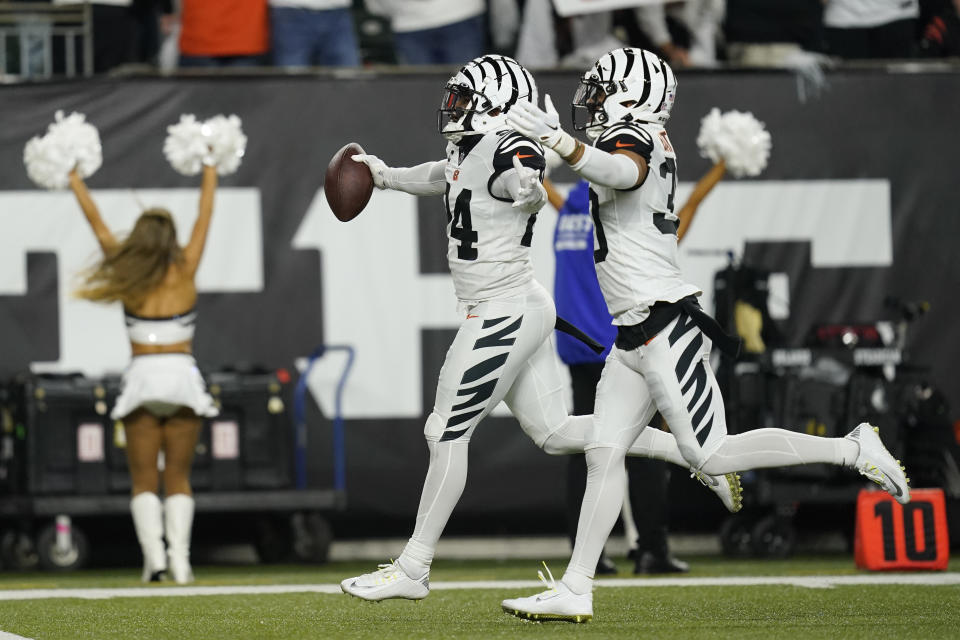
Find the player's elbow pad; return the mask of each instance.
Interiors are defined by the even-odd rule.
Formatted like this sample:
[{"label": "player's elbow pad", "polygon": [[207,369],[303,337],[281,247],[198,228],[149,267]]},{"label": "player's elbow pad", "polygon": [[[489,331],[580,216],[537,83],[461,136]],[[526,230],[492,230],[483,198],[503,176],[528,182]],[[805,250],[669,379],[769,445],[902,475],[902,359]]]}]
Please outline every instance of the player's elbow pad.
[{"label": "player's elbow pad", "polygon": [[616,189],[629,189],[636,185],[640,177],[639,167],[635,161],[626,155],[622,154],[612,154],[589,147],[585,147],[583,155],[580,160],[571,165],[571,169],[593,184]]}]

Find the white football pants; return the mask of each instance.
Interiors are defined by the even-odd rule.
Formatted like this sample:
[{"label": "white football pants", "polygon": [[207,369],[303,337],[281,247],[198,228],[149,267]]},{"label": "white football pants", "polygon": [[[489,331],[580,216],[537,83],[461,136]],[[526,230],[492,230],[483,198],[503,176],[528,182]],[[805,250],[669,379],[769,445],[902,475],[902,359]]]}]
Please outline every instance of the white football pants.
[{"label": "white football pants", "polygon": [[[781,429],[759,429],[732,436],[728,435],[723,400],[709,361],[711,342],[684,312],[678,317],[646,344],[628,352],[614,347],[606,361],[597,392],[592,436],[585,448],[588,470],[587,485],[581,510],[575,547],[563,581],[574,591],[585,594],[591,588],[593,575],[604,544],[620,512],[625,484],[624,456],[640,434],[655,431],[644,427],[658,409],[669,426],[679,452],[691,467],[713,476],[750,469],[815,463],[854,464],[858,451],[857,443],[843,438],[823,438]],[[671,452],[652,456],[670,459]]]},{"label": "white football pants", "polygon": [[[581,453],[592,430],[592,416],[569,416],[565,402],[566,388],[550,338],[554,328],[556,315],[553,299],[535,280],[525,292],[512,297],[487,301],[468,307],[466,317],[447,353],[439,378],[434,408],[425,425],[425,434],[430,452],[430,461],[421,496],[414,532],[398,560],[407,574],[416,579],[428,570],[440,535],[461,495],[466,482],[469,440],[478,423],[503,399],[527,435],[549,454]],[[645,455],[687,466],[672,436],[659,430],[636,428],[635,433],[640,436],[629,448],[630,455]]]}]

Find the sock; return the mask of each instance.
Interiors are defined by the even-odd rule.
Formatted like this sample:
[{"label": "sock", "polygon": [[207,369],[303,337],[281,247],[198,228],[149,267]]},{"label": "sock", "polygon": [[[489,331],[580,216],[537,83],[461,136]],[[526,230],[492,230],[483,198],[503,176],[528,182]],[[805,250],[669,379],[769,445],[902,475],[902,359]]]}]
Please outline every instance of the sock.
[{"label": "sock", "polygon": [[468,442],[428,442],[430,461],[421,496],[414,532],[397,561],[406,574],[413,579],[418,579],[428,572],[441,534],[463,491],[467,474]]},{"label": "sock", "polygon": [[611,448],[599,447],[585,451],[588,468],[587,484],[581,509],[576,541],[571,558],[562,581],[576,594],[590,593],[597,563],[603,551],[603,547],[620,513],[623,501],[626,479],[624,460],[624,451]]}]

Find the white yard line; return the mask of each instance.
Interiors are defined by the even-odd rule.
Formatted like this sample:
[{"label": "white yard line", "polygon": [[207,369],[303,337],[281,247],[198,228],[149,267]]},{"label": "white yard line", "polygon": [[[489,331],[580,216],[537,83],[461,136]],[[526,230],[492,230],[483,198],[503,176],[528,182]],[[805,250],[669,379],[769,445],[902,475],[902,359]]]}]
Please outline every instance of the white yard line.
[{"label": "white yard line", "polygon": [[[855,585],[903,585],[926,586],[960,585],[960,572],[944,573],[922,573],[866,574],[835,576],[759,576],[695,578],[645,578],[603,579],[595,583],[597,587],[698,587],[782,585],[809,588],[826,588]],[[291,585],[262,585],[108,588],[83,588],[0,590],[0,601],[64,598],[99,599],[133,597],[159,597],[304,593],[339,594],[341,590],[339,584],[295,584]],[[528,590],[543,587],[538,581],[515,580],[431,582],[431,590],[481,589],[505,589]],[[0,640],[6,640],[6,636],[0,635]]]},{"label": "white yard line", "polygon": [[32,640],[26,637],[6,632],[0,630],[0,640]]}]

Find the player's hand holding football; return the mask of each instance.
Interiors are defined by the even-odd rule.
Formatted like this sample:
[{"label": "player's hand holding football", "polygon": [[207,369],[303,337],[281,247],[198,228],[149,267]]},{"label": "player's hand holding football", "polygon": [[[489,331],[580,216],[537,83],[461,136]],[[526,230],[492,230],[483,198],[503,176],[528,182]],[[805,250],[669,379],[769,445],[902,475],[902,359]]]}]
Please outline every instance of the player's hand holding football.
[{"label": "player's hand holding football", "polygon": [[541,209],[547,199],[547,194],[540,181],[538,170],[523,166],[518,157],[514,155],[512,161],[519,180],[519,189],[512,206],[526,213],[535,213]]},{"label": "player's hand holding football", "polygon": [[574,151],[577,141],[560,127],[558,114],[548,93],[544,99],[545,111],[534,104],[524,101],[518,101],[507,114],[507,122],[518,132],[540,142],[546,146],[553,149],[563,157],[569,156]]},{"label": "player's hand holding football", "polygon": [[355,162],[366,164],[370,170],[375,186],[380,189],[387,188],[385,181],[385,173],[388,167],[385,163],[376,156],[371,154],[357,154],[350,157]]}]

